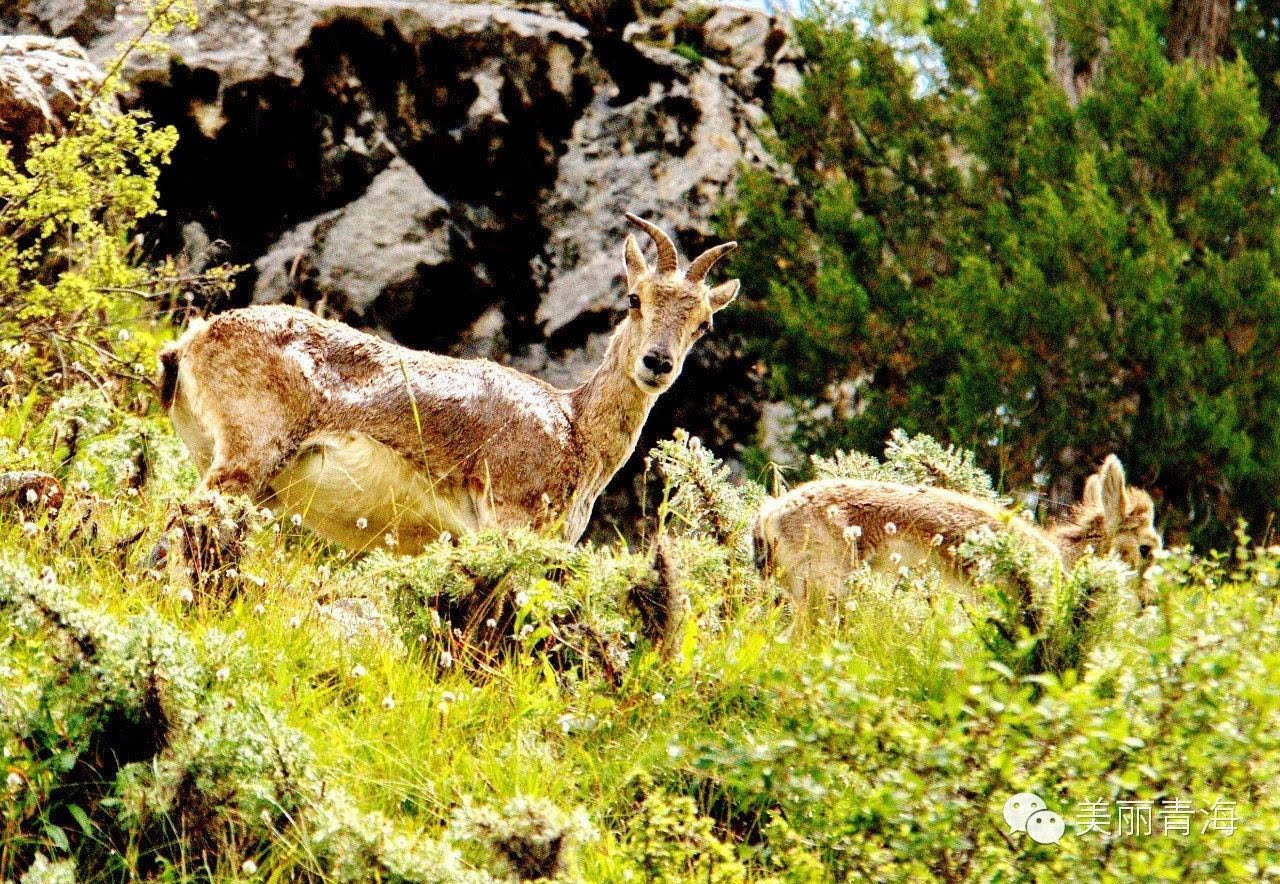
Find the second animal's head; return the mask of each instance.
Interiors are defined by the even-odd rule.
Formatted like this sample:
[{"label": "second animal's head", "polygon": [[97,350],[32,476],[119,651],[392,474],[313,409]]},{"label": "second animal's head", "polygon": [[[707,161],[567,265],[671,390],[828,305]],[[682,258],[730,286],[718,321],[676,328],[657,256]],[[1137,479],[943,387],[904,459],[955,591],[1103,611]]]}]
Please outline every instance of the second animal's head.
[{"label": "second animal's head", "polygon": [[1161,549],[1162,539],[1154,524],[1154,503],[1148,492],[1128,486],[1122,465],[1116,455],[1109,455],[1096,473],[1087,478],[1081,502],[1074,508],[1068,521],[1058,529],[1066,541],[1071,558],[1090,550],[1099,555],[1115,554],[1141,574],[1150,563],[1153,553]]},{"label": "second animal's head", "polygon": [[676,246],[665,233],[653,224],[632,214],[626,214],[627,221],[650,236],[657,250],[657,265],[650,269],[634,236],[628,233],[624,247],[624,262],[629,312],[626,338],[631,378],[640,389],[653,395],[665,391],[680,373],[685,359],[693,344],[711,329],[714,314],[729,304],[737,295],[741,283],[736,278],[710,288],[703,280],[719,258],[736,247],[736,243],[730,242],[711,247],[694,259],[683,273],[679,272]]}]

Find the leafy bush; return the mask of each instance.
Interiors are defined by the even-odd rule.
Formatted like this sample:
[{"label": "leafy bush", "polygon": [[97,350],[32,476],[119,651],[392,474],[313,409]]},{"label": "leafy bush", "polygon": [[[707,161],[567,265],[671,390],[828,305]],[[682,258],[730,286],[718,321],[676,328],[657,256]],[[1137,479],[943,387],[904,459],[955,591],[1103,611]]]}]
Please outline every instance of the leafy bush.
[{"label": "leafy bush", "polygon": [[[1171,64],[1161,40],[1167,5],[1139,0],[1104,4],[1001,2],[888,5],[903,14],[869,29],[857,16],[831,10],[796,22],[796,36],[807,58],[803,85],[773,99],[774,150],[794,171],[789,179],[748,171],[736,202],[725,209],[725,232],[742,242],[733,270],[749,282],[736,322],[766,364],[773,392],[800,406],[799,442],[808,451],[870,450],[895,426],[982,450],[982,464],[1013,490],[1044,483],[1057,498],[1072,499],[1074,484],[1109,451],[1119,453],[1136,484],[1164,489],[1161,512],[1178,535],[1223,544],[1239,514],[1262,525],[1280,497],[1280,324],[1275,320],[1280,254],[1273,232],[1280,215],[1280,171],[1264,150],[1266,126],[1246,64]],[[1046,26],[1051,12],[1064,18],[1053,25],[1082,58],[1100,58],[1100,73],[1075,107],[1052,74]]]},{"label": "leafy bush", "polygon": [[[0,343],[0,384],[34,394],[66,389],[87,381],[105,390],[119,389],[121,405],[135,405],[140,397],[149,397],[156,352],[162,338],[146,319],[160,311],[186,305],[197,295],[209,298],[228,292],[234,267],[219,267],[191,275],[167,259],[154,267],[144,262],[137,236],[141,223],[158,212],[156,182],[177,142],[173,127],[155,127],[142,113],[118,113],[115,103],[123,54],[94,91],[80,97],[79,111],[66,120],[65,132],[57,136],[42,133],[21,147],[21,163],[13,146],[0,141]],[[155,36],[195,24],[194,0],[161,0],[147,5],[147,25],[125,52],[149,49]]]},{"label": "leafy bush", "polygon": [[277,843],[303,845],[307,859],[302,866],[334,880],[366,880],[371,874],[398,881],[453,881],[464,874],[447,845],[395,831],[385,820],[356,811],[340,791],[327,787],[317,773],[307,741],[263,702],[232,660],[219,659],[226,641],[200,648],[168,622],[148,612],[121,622],[81,604],[74,594],[7,561],[0,561],[0,611],[9,625],[7,639],[0,647],[0,722],[10,798],[3,811],[4,843],[0,872],[28,866],[39,875],[52,875],[40,852],[52,848],[75,855],[80,876],[148,875],[172,861],[174,846],[207,864],[210,873],[233,869]]},{"label": "leafy bush", "polygon": [[900,429],[893,429],[886,444],[883,462],[865,453],[837,450],[830,458],[815,454],[810,457],[816,478],[841,478],[874,480],[916,485],[935,486],[1003,504],[1009,502],[994,491],[991,477],[977,466],[974,452],[967,450],[958,450],[953,446],[944,446],[927,434],[908,435]]},{"label": "leafy bush", "polygon": [[[938,697],[918,704],[879,689],[875,673],[837,645],[799,665],[760,671],[757,684],[772,711],[767,719],[744,720],[725,735],[703,740],[672,773],[673,782],[715,783],[711,800],[733,831],[758,830],[774,807],[789,834],[817,852],[830,877],[984,879],[995,876],[1157,878],[1169,875],[1211,879],[1274,876],[1273,831],[1280,802],[1265,786],[1279,763],[1280,685],[1269,660],[1278,651],[1273,588],[1261,593],[1255,580],[1278,569],[1277,553],[1242,552],[1228,567],[1177,556],[1166,560],[1161,605],[1120,624],[1090,656],[1083,671],[1020,677],[982,655],[949,661],[951,677]],[[1150,834],[1106,839],[1080,825],[1093,801],[1106,806],[1108,831],[1119,832],[1115,807],[1127,800],[1151,809],[1176,799],[1196,809],[1190,834],[1162,834],[1157,820]],[[1059,845],[1039,845],[1023,834],[1008,833],[1000,817],[1004,799],[1021,790],[1035,793],[1073,822]],[[1209,828],[1211,807],[1235,801],[1232,831]]]}]

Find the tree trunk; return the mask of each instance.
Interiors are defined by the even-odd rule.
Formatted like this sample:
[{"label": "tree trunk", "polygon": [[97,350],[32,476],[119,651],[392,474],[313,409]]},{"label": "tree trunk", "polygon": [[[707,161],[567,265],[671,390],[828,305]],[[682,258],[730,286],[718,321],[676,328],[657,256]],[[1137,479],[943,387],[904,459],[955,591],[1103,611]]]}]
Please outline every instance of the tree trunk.
[{"label": "tree trunk", "polygon": [[1188,58],[1198,65],[1206,65],[1222,55],[1227,48],[1233,9],[1233,0],[1174,0],[1170,13],[1166,33],[1167,51],[1169,59],[1176,63]]}]

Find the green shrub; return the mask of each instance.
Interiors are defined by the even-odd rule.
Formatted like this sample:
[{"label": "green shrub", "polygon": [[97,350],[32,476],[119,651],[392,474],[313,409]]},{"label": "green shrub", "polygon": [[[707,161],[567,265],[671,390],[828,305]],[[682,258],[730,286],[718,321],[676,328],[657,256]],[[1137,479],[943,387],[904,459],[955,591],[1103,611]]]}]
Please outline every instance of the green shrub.
[{"label": "green shrub", "polygon": [[[464,874],[448,845],[395,830],[385,819],[356,810],[342,792],[326,785],[316,771],[308,742],[259,697],[252,682],[221,660],[222,640],[202,649],[170,623],[150,612],[119,620],[82,604],[73,592],[6,560],[0,560],[0,613],[8,625],[6,641],[0,644],[0,739],[8,771],[9,800],[4,807],[0,876],[25,869],[38,876],[55,874],[43,856],[74,854],[77,874],[98,877],[148,876],[176,860],[175,849],[204,865],[215,879],[272,849],[302,852],[298,866],[334,880],[453,881]],[[210,653],[222,664],[216,670],[206,661]]]}]

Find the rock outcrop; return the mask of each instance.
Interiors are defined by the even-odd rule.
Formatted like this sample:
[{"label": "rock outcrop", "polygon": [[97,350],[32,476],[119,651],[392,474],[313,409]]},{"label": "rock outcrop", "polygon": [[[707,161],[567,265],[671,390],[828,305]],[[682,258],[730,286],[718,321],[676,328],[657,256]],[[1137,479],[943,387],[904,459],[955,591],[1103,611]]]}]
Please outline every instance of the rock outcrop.
[{"label": "rock outcrop", "polygon": [[[398,0],[239,0],[210,5],[197,32],[170,34],[171,56],[134,56],[123,71],[132,88],[125,100],[180,130],[180,145],[160,184],[168,215],[154,233],[169,250],[207,251],[211,242],[225,243],[223,259],[251,266],[241,279],[240,299],[305,303],[411,346],[504,360],[562,386],[578,383],[591,371],[622,308],[621,257],[625,210],[645,214],[672,232],[688,254],[714,241],[713,217],[743,167],[770,163],[757,134],[773,89],[793,84],[798,70],[780,22],[756,10],[676,4],[655,16],[639,16],[625,3],[602,6]],[[729,338],[714,336],[697,348],[680,383],[663,399],[640,449],[679,421],[728,456],[759,419],[757,377]],[[28,0],[16,16],[23,29],[85,40],[89,57],[103,63],[144,25],[139,17],[90,0]]]},{"label": "rock outcrop", "polygon": [[0,140],[11,145],[18,160],[25,156],[25,146],[31,137],[40,133],[61,134],[65,129],[68,118],[93,94],[105,76],[74,40],[34,36],[0,36]]}]

